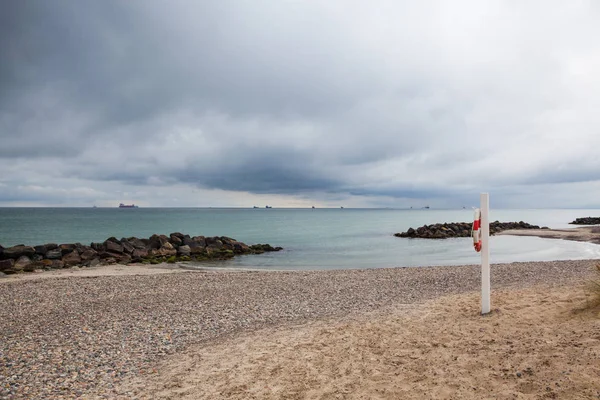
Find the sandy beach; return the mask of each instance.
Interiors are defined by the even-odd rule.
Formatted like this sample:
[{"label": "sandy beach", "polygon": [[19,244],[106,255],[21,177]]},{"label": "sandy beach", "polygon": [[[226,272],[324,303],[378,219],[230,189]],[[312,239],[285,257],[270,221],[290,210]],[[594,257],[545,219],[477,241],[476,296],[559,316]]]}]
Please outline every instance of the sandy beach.
[{"label": "sandy beach", "polygon": [[600,244],[600,226],[590,226],[586,227],[580,227],[565,229],[538,229],[516,230],[508,230],[497,233],[496,235],[529,236],[533,236],[551,239],[559,239],[594,243],[596,244]]},{"label": "sandy beach", "polygon": [[596,260],[501,264],[492,266],[493,314],[482,318],[479,314],[479,270],[477,266],[407,268],[302,272],[193,272],[164,267],[120,266],[90,270],[58,271],[48,279],[41,273],[0,280],[0,368],[0,398],[392,398],[413,397],[481,398],[485,392],[496,398],[531,395],[591,398],[599,394],[600,325],[596,313],[573,313],[586,302],[585,286],[592,275]]}]

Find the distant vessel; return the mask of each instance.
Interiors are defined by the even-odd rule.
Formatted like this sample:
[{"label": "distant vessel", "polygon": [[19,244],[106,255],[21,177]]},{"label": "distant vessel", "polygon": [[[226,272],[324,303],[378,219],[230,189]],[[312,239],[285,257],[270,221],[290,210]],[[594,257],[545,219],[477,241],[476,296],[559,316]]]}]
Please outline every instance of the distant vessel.
[{"label": "distant vessel", "polygon": [[253,206],[254,209],[258,209],[260,207],[256,206]]},{"label": "distant vessel", "polygon": [[266,208],[269,209],[273,207],[266,205],[265,209]]},{"label": "distant vessel", "polygon": [[429,206],[425,206],[425,207],[422,208],[424,209],[430,209],[430,207]]},{"label": "distant vessel", "polygon": [[312,206],[312,209],[315,209],[315,206]]},{"label": "distant vessel", "polygon": [[342,206],[339,208],[344,209],[344,207]]},{"label": "distant vessel", "polygon": [[128,204],[130,205],[121,203],[119,204],[119,208],[138,208],[138,206],[134,204]]}]

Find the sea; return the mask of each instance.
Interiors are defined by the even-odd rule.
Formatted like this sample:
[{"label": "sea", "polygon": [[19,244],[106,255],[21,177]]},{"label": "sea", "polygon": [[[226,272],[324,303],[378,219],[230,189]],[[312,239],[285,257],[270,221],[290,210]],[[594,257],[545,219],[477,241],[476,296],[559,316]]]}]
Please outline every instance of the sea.
[{"label": "sea", "polygon": [[[474,251],[471,238],[458,238],[438,240],[395,238],[394,233],[432,223],[471,222],[474,212],[470,209],[380,209],[320,208],[311,209],[267,208],[89,208],[0,208],[0,245],[6,247],[19,244],[34,245],[48,243],[82,243],[101,242],[110,237],[148,237],[152,235],[179,232],[190,235],[227,236],[248,244],[265,243],[283,247],[283,251],[258,255],[239,256],[227,261],[196,264],[191,266],[251,269],[286,270],[316,270],[478,264],[481,256]],[[600,246],[588,243],[532,237],[492,236],[490,240],[491,263],[576,259],[600,259]],[[551,228],[574,228],[568,223],[578,217],[600,216],[600,210],[567,209],[490,209],[490,220],[503,222],[522,221]]]}]

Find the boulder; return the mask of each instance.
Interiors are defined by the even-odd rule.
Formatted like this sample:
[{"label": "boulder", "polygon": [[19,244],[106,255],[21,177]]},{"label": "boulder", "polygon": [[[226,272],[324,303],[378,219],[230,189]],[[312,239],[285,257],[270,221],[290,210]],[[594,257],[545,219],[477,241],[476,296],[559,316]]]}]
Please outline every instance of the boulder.
[{"label": "boulder", "polygon": [[159,249],[165,245],[167,243],[169,243],[169,239],[164,235],[159,235],[153,234],[149,239],[149,245],[150,249]]},{"label": "boulder", "polygon": [[[200,246],[202,247],[206,247],[207,244],[206,239],[204,236],[196,236],[192,238],[192,241],[196,243]],[[184,243],[190,245],[191,248],[192,246],[188,243]]]},{"label": "boulder", "polygon": [[68,254],[72,252],[76,249],[76,245],[74,244],[61,244],[58,246],[61,251],[62,255],[64,255]]},{"label": "boulder", "polygon": [[37,245],[39,246],[34,246],[34,247],[36,254],[44,256],[49,249],[48,249],[46,245]]},{"label": "boulder", "polygon": [[132,253],[132,259],[138,261],[144,258],[148,257],[148,250],[144,249],[137,249],[136,247]]},{"label": "boulder", "polygon": [[158,249],[152,249],[150,253],[152,255],[161,257],[166,256],[172,256],[177,255],[177,250],[168,242],[165,243],[165,244]]},{"label": "boulder", "polygon": [[126,254],[122,254],[121,256],[117,258],[118,263],[121,264],[128,264],[132,262],[132,257]]},{"label": "boulder", "polygon": [[68,253],[62,257],[62,260],[67,267],[79,265],[83,262],[80,256],[76,251],[71,251],[73,252]]},{"label": "boulder", "polygon": [[122,240],[121,238],[121,243],[123,247],[123,252],[128,254],[132,254],[135,249],[135,248],[128,240],[123,238]]},{"label": "boulder", "polygon": [[181,256],[190,256],[191,254],[191,249],[190,247],[186,245],[181,245],[183,246],[179,246],[177,250],[177,254]]},{"label": "boulder", "polygon": [[89,267],[94,267],[100,265],[100,260],[97,258],[95,258],[91,260],[87,263],[88,268]]},{"label": "boulder", "polygon": [[257,254],[260,254],[264,252],[271,252],[278,251],[282,250],[282,247],[272,247],[271,245],[267,244],[257,244],[249,246],[251,250]]},{"label": "boulder", "polygon": [[113,240],[108,239],[110,240],[106,240],[103,244],[106,251],[114,253],[119,254],[123,253],[124,248],[122,244],[115,239]]},{"label": "boulder", "polygon": [[4,260],[0,260],[0,271],[11,270],[14,268],[15,261],[12,259],[6,259]]},{"label": "boulder", "polygon": [[239,254],[246,254],[250,252],[250,247],[245,244],[241,242],[237,242],[233,244],[233,249],[234,253]]},{"label": "boulder", "polygon": [[600,224],[600,217],[584,217],[582,218],[577,218],[573,221],[569,223],[571,224],[580,225],[595,225]]},{"label": "boulder", "polygon": [[92,249],[98,252],[101,252],[105,250],[104,245],[101,243],[92,242],[90,246]]},{"label": "boulder", "polygon": [[[470,237],[471,235],[472,223],[466,222],[461,223],[450,223],[425,225],[416,229],[410,228],[405,232],[393,234],[397,237],[410,238],[442,239],[456,237]],[[490,222],[490,234],[494,234],[509,229],[539,229],[539,226],[526,223],[522,221],[516,222],[508,222],[502,223],[498,221]]]},{"label": "boulder", "polygon": [[215,237],[210,237],[212,238],[206,238],[206,246],[207,248],[211,248],[213,250],[219,250],[223,248],[224,247],[223,243],[220,239]]},{"label": "boulder", "polygon": [[19,271],[30,271],[38,268],[49,269],[76,266],[93,266],[101,264],[121,263],[126,264],[135,261],[149,260],[153,262],[159,262],[169,258],[173,260],[178,256],[183,260],[190,260],[194,255],[199,259],[225,259],[230,258],[237,254],[248,254],[282,250],[280,246],[276,248],[269,245],[258,244],[251,247],[230,237],[222,236],[218,237],[190,236],[175,232],[168,236],[162,235],[153,235],[148,239],[139,239],[134,237],[118,239],[112,237],[101,243],[92,243],[88,246],[78,243],[55,244],[51,243],[40,245],[34,247],[19,245],[8,248],[0,247],[0,271],[8,273],[15,273]]},{"label": "boulder", "polygon": [[170,242],[176,247],[177,247],[183,244],[184,235],[178,232],[176,232],[170,234]]},{"label": "boulder", "polygon": [[61,249],[57,248],[56,249],[50,250],[46,253],[45,257],[48,259],[55,260],[61,259],[62,257],[62,253]]},{"label": "boulder", "polygon": [[46,259],[40,260],[42,261],[37,262],[40,266],[40,267],[44,269],[48,269],[52,268],[53,262],[53,260]]},{"label": "boulder", "polygon": [[175,232],[170,234],[170,237],[176,237],[182,240],[183,240],[186,235],[183,234],[179,232]]},{"label": "boulder", "polygon": [[21,256],[15,261],[13,269],[18,270],[29,270],[29,265],[32,264],[32,260],[29,257],[25,256]]},{"label": "boulder", "polygon": [[131,237],[126,240],[136,249],[146,249],[147,244],[142,240],[135,237]]},{"label": "boulder", "polygon": [[98,257],[98,252],[90,248],[90,249],[83,251],[80,255],[81,260],[84,262],[89,261],[93,259]]},{"label": "boulder", "polygon": [[131,261],[131,257],[129,255],[121,253],[116,253],[107,251],[105,252],[99,253],[99,256],[102,261],[102,262],[110,264],[118,263],[125,264]]},{"label": "boulder", "polygon": [[14,247],[4,248],[1,256],[5,259],[8,258],[17,259],[23,256],[32,257],[36,253],[34,248],[30,246],[21,245],[13,246]]}]

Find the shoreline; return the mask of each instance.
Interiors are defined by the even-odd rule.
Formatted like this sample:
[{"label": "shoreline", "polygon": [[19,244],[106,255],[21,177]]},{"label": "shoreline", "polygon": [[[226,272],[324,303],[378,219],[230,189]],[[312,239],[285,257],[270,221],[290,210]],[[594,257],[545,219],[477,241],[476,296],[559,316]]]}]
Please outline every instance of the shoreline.
[{"label": "shoreline", "polygon": [[[220,345],[247,336],[257,339],[253,332],[269,332],[319,324],[326,328],[354,318],[370,318],[375,315],[390,315],[391,310],[401,310],[398,318],[408,316],[424,304],[453,296],[472,296],[471,307],[478,308],[477,294],[480,287],[479,266],[463,266],[322,271],[248,272],[218,272],[155,268],[147,266],[145,274],[115,275],[80,276],[67,274],[50,279],[21,279],[0,284],[0,374],[6,381],[6,387],[0,387],[0,397],[28,398],[35,397],[131,397],[130,380],[142,379],[145,385],[156,377],[153,371],[172,357],[202,354],[216,344]],[[492,309],[496,308],[496,294],[505,291],[509,293],[541,287],[547,292],[566,287],[579,287],[589,279],[598,260],[527,262],[492,265]],[[228,353],[224,350],[214,357],[225,357]],[[98,267],[97,272],[107,272],[106,267]]]},{"label": "shoreline", "polygon": [[600,226],[592,226],[590,227],[580,227],[565,229],[542,229],[520,230],[506,230],[495,234],[498,235],[527,236],[532,236],[551,239],[560,239],[572,241],[588,242],[600,245]]}]

